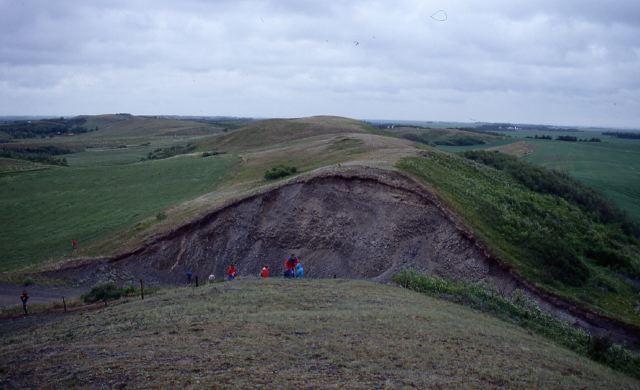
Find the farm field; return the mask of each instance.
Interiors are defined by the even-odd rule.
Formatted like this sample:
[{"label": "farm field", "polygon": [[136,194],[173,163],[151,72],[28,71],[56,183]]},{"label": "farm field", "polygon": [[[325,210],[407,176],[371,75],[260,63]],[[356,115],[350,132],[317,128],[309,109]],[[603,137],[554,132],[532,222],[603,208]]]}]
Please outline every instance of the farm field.
[{"label": "farm field", "polygon": [[217,156],[206,158],[195,156],[182,156],[169,159],[115,165],[96,163],[119,158],[120,151],[103,152],[108,156],[101,156],[99,152],[88,152],[78,153],[85,156],[70,157],[70,167],[52,167],[48,169],[11,175],[0,175],[0,206],[3,211],[0,226],[0,245],[3,249],[0,255],[0,270],[4,271],[41,263],[72,254],[70,240],[77,239],[81,248],[120,229],[130,228],[138,222],[150,218],[149,223],[155,223],[155,216],[166,208],[215,189],[237,162],[233,156]]}]

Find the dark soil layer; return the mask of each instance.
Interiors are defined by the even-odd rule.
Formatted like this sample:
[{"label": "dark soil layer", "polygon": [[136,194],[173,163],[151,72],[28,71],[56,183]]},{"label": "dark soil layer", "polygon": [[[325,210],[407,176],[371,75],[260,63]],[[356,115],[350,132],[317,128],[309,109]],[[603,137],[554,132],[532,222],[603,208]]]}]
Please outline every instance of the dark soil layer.
[{"label": "dark soil layer", "polygon": [[104,280],[115,280],[122,283],[144,279],[146,284],[173,284],[186,282],[185,271],[190,270],[203,281],[212,272],[219,279],[232,261],[238,266],[240,275],[257,275],[263,265],[270,265],[273,275],[281,275],[283,260],[293,252],[300,257],[307,276],[317,278],[351,278],[387,281],[400,270],[410,268],[451,279],[475,282],[484,281],[506,295],[518,287],[537,300],[545,310],[596,333],[611,333],[615,340],[635,343],[638,337],[636,330],[581,310],[552,296],[543,293],[520,278],[476,243],[474,236],[428,191],[403,175],[386,171],[358,169],[346,172],[331,172],[295,180],[275,189],[230,204],[173,231],[134,252],[103,260],[79,261],[47,274],[52,277],[67,279],[75,284],[88,286]]}]

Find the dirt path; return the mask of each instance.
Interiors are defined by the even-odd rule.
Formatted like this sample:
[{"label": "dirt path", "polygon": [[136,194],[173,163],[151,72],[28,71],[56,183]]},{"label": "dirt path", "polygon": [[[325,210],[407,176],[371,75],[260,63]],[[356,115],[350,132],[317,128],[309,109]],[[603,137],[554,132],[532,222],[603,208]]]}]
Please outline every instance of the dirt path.
[{"label": "dirt path", "polygon": [[49,302],[61,301],[63,296],[68,300],[71,298],[77,297],[86,292],[85,289],[68,287],[52,286],[42,286],[34,285],[26,287],[18,285],[0,282],[0,307],[19,305],[21,302],[19,297],[23,290],[26,290],[30,297],[28,302],[31,304],[51,303]]}]

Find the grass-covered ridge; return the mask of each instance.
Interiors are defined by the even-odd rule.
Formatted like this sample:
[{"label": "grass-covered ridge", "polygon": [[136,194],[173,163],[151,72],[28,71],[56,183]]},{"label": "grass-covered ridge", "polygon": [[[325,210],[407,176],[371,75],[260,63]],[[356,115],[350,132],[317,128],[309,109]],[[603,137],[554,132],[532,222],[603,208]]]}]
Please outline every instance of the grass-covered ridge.
[{"label": "grass-covered ridge", "polygon": [[619,225],[603,223],[577,205],[559,196],[532,191],[506,172],[457,156],[437,151],[429,151],[422,157],[402,159],[398,166],[428,185],[472,227],[479,238],[501,258],[528,280],[541,287],[600,312],[636,324],[640,324],[640,316],[636,308],[638,288],[625,277],[619,276],[620,268],[615,266],[606,266],[589,257],[591,251],[605,246],[618,255],[628,259],[633,270],[637,270],[640,250],[637,241],[625,233]]},{"label": "grass-covered ridge", "polygon": [[484,285],[449,281],[433,276],[423,275],[411,270],[405,270],[394,276],[393,280],[403,287],[435,297],[449,300],[488,313],[506,321],[512,322],[543,336],[558,344],[634,377],[640,378],[640,358],[622,347],[613,344],[605,338],[591,336],[582,330],[545,313],[521,291],[516,290],[512,296],[508,298]]},{"label": "grass-covered ridge", "polygon": [[144,299],[131,298],[111,303],[105,308],[48,318],[46,326],[35,327],[27,322],[12,322],[0,330],[0,387],[7,387],[6,379],[13,381],[12,387],[86,387],[90,384],[116,388],[122,384],[134,387],[255,387],[288,388],[337,386],[343,388],[406,387],[429,388],[445,387],[572,388],[598,387],[623,388],[637,386],[637,381],[548,341],[519,327],[462,306],[399,288],[365,281],[325,280],[284,280],[279,278],[267,280],[247,279],[201,286],[162,290]]}]

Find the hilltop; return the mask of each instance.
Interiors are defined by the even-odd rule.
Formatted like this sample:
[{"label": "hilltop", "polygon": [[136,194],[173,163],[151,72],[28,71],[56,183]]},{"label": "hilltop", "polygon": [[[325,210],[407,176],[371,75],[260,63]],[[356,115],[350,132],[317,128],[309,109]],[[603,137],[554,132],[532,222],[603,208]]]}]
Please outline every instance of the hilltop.
[{"label": "hilltop", "polygon": [[407,386],[424,388],[441,386],[579,388],[588,387],[631,388],[638,385],[636,381],[555,345],[520,328],[464,307],[394,287],[364,281],[326,280],[285,281],[252,279],[201,287],[164,290],[145,299],[111,304],[105,308],[43,319],[46,327],[25,319],[3,324],[0,345],[0,361],[5,369],[0,374],[0,385],[11,387],[34,386],[75,387],[87,385],[113,387],[220,386],[339,387]]}]

